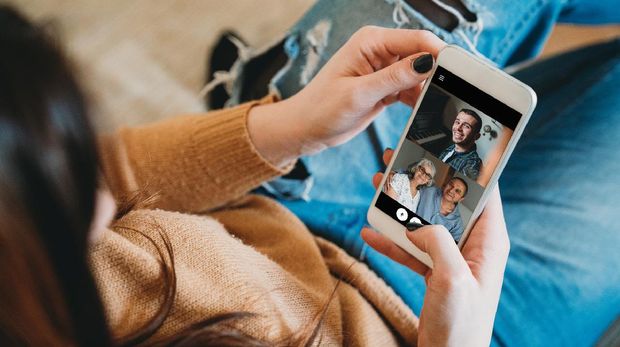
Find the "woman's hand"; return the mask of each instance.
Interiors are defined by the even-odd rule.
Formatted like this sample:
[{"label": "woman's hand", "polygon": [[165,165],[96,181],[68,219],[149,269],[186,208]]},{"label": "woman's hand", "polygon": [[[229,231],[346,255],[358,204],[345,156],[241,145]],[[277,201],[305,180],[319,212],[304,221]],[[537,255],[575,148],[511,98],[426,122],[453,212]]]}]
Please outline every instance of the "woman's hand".
[{"label": "woman's hand", "polygon": [[[432,270],[397,246],[384,236],[367,228],[362,230],[362,237],[373,248],[400,263],[405,265],[425,277],[427,288],[420,318],[418,346],[489,346],[494,319],[499,299],[505,266],[509,251],[509,243],[498,189],[495,188],[482,214],[474,226],[461,253],[447,230],[442,226],[426,226],[412,232],[404,231],[411,242],[424,252],[428,253],[433,262]],[[376,188],[381,181],[382,174],[376,174],[372,181]],[[388,163],[393,151],[385,151],[384,160]]]},{"label": "woman's hand", "polygon": [[257,107],[251,110],[248,125],[250,135],[259,151],[274,164],[281,165],[302,155],[314,154],[326,148],[344,143],[365,129],[383,107],[399,100],[411,105],[415,103],[421,89],[421,83],[428,77],[433,64],[433,58],[446,44],[429,31],[364,27],[357,32],[333,56],[306,87],[293,97],[274,104]]}]

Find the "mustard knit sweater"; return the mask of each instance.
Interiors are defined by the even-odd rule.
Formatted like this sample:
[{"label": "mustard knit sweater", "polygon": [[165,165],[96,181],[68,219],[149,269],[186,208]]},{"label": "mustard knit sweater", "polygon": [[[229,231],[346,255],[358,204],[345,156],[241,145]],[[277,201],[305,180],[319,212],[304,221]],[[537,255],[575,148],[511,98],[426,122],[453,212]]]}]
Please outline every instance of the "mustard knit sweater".
[{"label": "mustard knit sweater", "polygon": [[307,326],[328,300],[339,278],[344,277],[329,305],[317,339],[324,345],[387,346],[403,343],[414,345],[417,337],[417,318],[393,291],[367,267],[330,242],[312,235],[298,218],[272,199],[247,193],[262,183],[285,173],[262,158],[252,144],[246,125],[248,111],[257,102],[207,114],[178,117],[148,126],[124,129],[101,139],[102,170],[108,185],[116,198],[138,190],[160,195],[153,209],[134,210],[116,222],[92,247],[91,262],[113,334],[120,337],[136,330],[157,312],[163,299],[160,259],[155,247],[143,236],[129,229],[138,230],[160,243],[162,230],[172,242],[177,278],[177,291],[173,307],[163,325],[150,341],[173,334],[195,323],[223,313],[246,311],[257,313],[239,326],[249,334],[274,341],[285,338]]}]

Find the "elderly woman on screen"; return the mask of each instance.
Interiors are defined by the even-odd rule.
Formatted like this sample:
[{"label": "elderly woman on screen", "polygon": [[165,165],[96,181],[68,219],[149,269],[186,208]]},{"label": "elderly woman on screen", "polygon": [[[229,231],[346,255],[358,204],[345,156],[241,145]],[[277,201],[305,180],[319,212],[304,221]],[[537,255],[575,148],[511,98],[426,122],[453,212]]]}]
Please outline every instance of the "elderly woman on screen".
[{"label": "elderly woman on screen", "polygon": [[429,160],[425,158],[410,165],[405,173],[391,173],[387,181],[384,189],[385,193],[415,213],[420,199],[419,189],[425,186],[431,186],[436,172],[435,165]]}]

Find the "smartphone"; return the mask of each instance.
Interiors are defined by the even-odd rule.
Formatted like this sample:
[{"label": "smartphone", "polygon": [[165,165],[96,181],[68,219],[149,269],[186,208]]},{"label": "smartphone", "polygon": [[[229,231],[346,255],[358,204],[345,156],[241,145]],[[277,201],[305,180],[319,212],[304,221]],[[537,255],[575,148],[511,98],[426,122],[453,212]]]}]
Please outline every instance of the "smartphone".
[{"label": "smartphone", "polygon": [[370,225],[431,268],[432,262],[429,256],[413,245],[406,237],[406,225],[410,223],[420,225],[439,224],[445,226],[461,249],[475,221],[481,213],[489,194],[495,185],[536,105],[536,95],[531,88],[507,74],[456,46],[449,45],[440,51],[433,73],[427,81],[371,204],[367,217]]}]

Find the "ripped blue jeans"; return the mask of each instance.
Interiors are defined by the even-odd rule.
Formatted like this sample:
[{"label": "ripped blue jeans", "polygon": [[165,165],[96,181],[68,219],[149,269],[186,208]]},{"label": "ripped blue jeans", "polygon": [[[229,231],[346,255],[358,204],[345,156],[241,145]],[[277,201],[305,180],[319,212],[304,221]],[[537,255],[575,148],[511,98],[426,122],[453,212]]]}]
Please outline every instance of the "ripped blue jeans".
[{"label": "ripped blue jeans", "polygon": [[[620,312],[620,251],[620,226],[618,222],[620,186],[614,176],[620,169],[620,155],[616,148],[620,140],[620,88],[619,45],[617,41],[540,63],[518,73],[518,77],[534,87],[539,96],[539,106],[500,181],[506,218],[512,245],[491,345],[538,346],[593,345]],[[283,46],[289,62],[271,79],[270,91],[285,99],[303,88],[341,45],[362,25],[372,25],[430,30],[446,41],[459,45],[503,67],[533,58],[541,49],[553,25],[559,20],[581,23],[617,23],[619,14],[611,1],[530,0],[518,1],[463,1],[469,16],[441,1],[427,0],[457,25],[450,28],[439,26],[409,4],[420,2],[399,0],[319,0],[290,31]],[[385,109],[370,127],[346,144],[303,159],[307,174],[292,178],[282,178],[264,185],[260,192],[274,196],[299,216],[313,232],[338,244],[351,254],[363,260],[389,284],[416,313],[420,313],[424,292],[423,279],[366,246],[358,236],[375,189],[370,184],[373,173],[384,169],[381,159],[382,149],[395,146],[411,112],[407,105],[395,104]],[[233,97],[227,105],[239,102]]]}]

